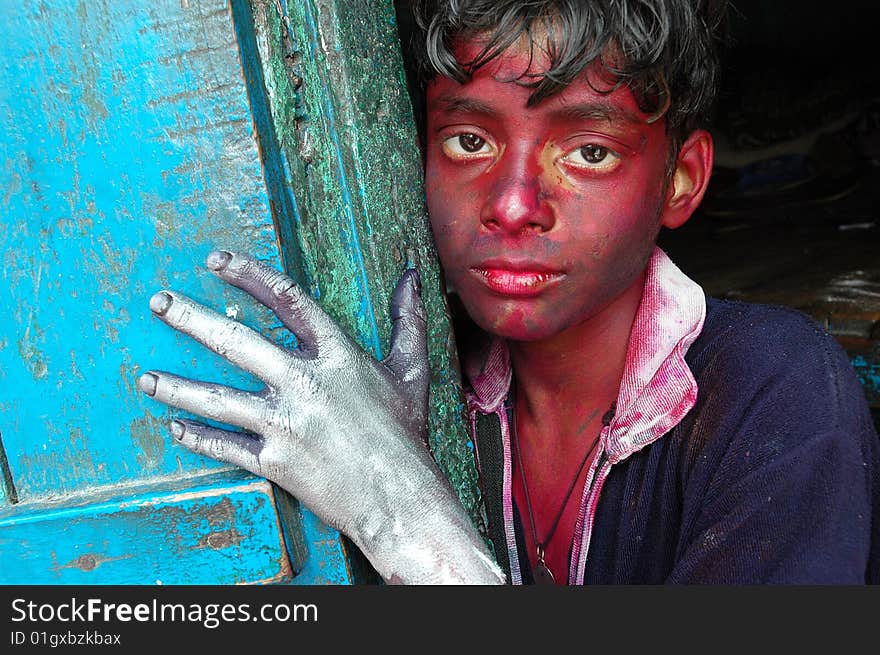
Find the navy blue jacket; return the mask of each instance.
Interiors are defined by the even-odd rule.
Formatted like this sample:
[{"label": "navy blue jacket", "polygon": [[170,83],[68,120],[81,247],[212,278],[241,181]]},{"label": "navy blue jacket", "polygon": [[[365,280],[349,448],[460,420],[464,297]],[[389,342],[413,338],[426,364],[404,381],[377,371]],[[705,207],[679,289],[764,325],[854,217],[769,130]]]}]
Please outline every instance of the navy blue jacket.
[{"label": "navy blue jacket", "polygon": [[[708,299],[704,329],[685,356],[700,388],[697,403],[678,427],[612,468],[599,500],[586,567],[586,584],[659,584],[663,583],[718,584],[860,584],[880,581],[878,546],[880,542],[880,444],[862,389],[845,353],[835,340],[804,314],[784,308]],[[500,476],[484,470],[481,474],[492,535],[498,534],[497,509],[491,506],[499,496]],[[532,578],[522,542],[522,523],[517,512],[516,524],[524,583]],[[498,555],[504,550],[503,541],[494,549]]]}]

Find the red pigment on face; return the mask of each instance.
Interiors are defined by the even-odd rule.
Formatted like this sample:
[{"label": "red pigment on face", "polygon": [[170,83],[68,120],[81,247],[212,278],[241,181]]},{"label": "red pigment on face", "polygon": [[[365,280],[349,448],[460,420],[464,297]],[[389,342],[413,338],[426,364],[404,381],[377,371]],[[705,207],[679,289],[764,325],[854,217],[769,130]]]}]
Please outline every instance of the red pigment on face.
[{"label": "red pigment on face", "polygon": [[[561,92],[532,107],[526,106],[531,90],[512,81],[529,65],[529,55],[515,50],[479,71],[464,85],[440,76],[428,86],[428,136],[426,170],[427,201],[439,254],[450,283],[477,324],[493,334],[516,340],[531,341],[549,338],[595,317],[634,284],[638,284],[659,230],[668,147],[663,120],[650,125],[626,87],[604,95],[593,90],[585,72]],[[462,61],[475,54],[473,45],[458,52]],[[545,62],[534,61],[533,70]]]}]

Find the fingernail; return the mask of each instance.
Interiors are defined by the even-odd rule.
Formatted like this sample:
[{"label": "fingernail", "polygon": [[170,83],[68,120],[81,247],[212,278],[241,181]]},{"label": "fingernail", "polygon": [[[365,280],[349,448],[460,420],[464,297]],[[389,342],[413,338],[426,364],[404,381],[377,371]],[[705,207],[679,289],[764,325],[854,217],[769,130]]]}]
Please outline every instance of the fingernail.
[{"label": "fingernail", "polygon": [[173,299],[167,292],[158,292],[151,297],[149,304],[152,312],[160,316],[165,314],[171,306]]},{"label": "fingernail", "polygon": [[411,271],[411,279],[414,289],[418,295],[421,295],[422,287],[419,273],[417,269],[413,268]]},{"label": "fingernail", "polygon": [[145,373],[138,379],[138,387],[149,396],[154,396],[156,392],[158,377],[151,373]]},{"label": "fingernail", "polygon": [[232,258],[232,254],[227,251],[220,250],[218,251],[214,251],[209,254],[206,260],[206,266],[213,271],[221,271],[228,265]]},{"label": "fingernail", "polygon": [[175,439],[180,440],[183,438],[185,431],[185,425],[179,421],[174,420],[170,422],[170,430],[172,434]]}]

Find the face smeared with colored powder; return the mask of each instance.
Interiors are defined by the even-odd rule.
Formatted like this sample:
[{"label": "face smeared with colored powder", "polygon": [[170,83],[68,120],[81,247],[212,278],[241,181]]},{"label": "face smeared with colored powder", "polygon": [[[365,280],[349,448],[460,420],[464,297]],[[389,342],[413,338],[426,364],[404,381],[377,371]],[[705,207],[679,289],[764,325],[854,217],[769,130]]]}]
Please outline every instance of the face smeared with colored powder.
[{"label": "face smeared with colored powder", "polygon": [[[529,108],[526,104],[532,89],[515,82],[525,70],[541,71],[541,56],[530,60],[527,48],[512,48],[498,59],[478,70],[465,85],[439,76],[428,85],[426,192],[434,235],[447,278],[475,322],[488,332],[511,339],[529,341],[549,338],[594,317],[632,285],[639,283],[662,221],[669,144],[663,119],[650,124],[628,89],[622,86],[609,94],[597,92],[590,84],[603,88],[601,79],[587,71],[558,93]],[[458,48],[459,61],[467,61],[478,52],[479,44],[470,43]]]}]

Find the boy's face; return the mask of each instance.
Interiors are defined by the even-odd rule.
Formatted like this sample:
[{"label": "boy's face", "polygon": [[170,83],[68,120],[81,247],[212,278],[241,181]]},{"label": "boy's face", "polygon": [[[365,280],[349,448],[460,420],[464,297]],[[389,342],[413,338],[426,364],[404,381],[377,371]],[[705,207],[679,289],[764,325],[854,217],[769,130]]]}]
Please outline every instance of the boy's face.
[{"label": "boy's face", "polygon": [[[667,193],[666,174],[669,144],[663,119],[649,124],[628,89],[622,87],[607,95],[591,88],[586,71],[563,90],[529,109],[526,105],[531,90],[512,81],[530,66],[528,52],[513,48],[501,58],[481,69],[464,85],[441,76],[431,82],[427,91],[427,136],[426,193],[433,231],[445,273],[474,321],[488,332],[511,339],[532,341],[554,336],[595,316],[631,286],[640,283],[664,216]],[[473,42],[458,49],[459,61],[467,61],[479,50]],[[603,90],[609,86],[594,75],[590,79]],[[530,69],[539,72],[543,63],[537,56]]]}]

